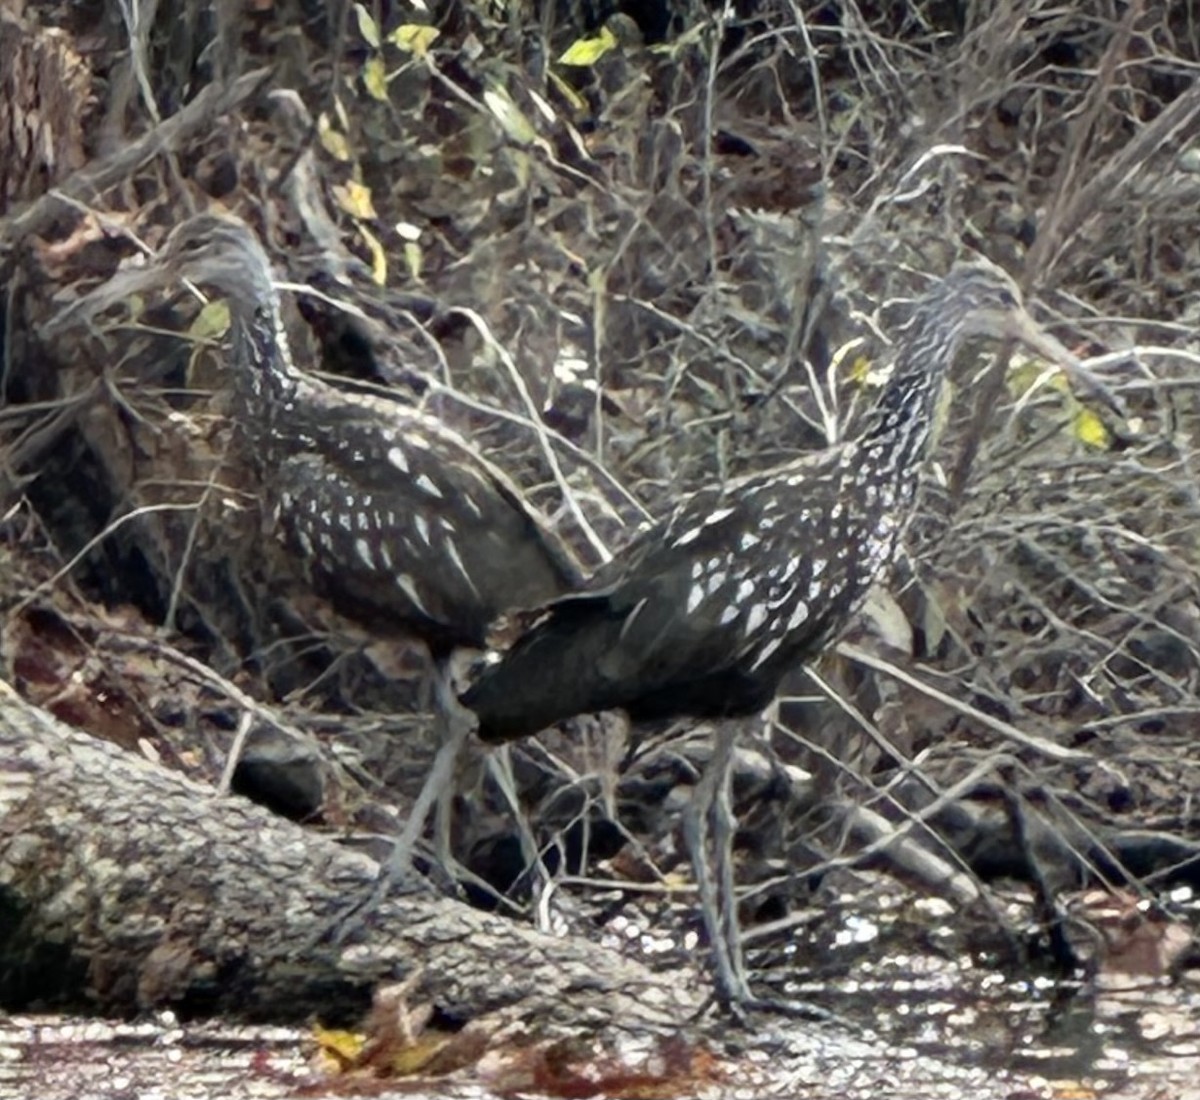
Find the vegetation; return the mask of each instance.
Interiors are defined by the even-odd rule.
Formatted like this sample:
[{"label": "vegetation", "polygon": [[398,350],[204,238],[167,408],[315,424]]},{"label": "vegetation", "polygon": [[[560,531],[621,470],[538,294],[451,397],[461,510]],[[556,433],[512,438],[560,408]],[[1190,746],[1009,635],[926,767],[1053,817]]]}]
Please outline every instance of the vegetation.
[{"label": "vegetation", "polygon": [[[471,437],[546,512],[589,566],[618,551],[636,525],[692,488],[774,464],[849,431],[879,380],[910,298],[966,251],[980,251],[1018,275],[1034,310],[1123,399],[1124,415],[1095,404],[1041,364],[965,358],[901,569],[851,637],[793,686],[739,766],[746,923],[776,930],[753,960],[785,984],[787,935],[814,936],[808,891],[884,889],[864,868],[901,870],[912,888],[982,912],[1001,879],[1025,883],[1034,906],[1004,923],[997,903],[968,944],[998,958],[1036,925],[1060,965],[1103,964],[1060,904],[1065,891],[1098,885],[1135,903],[1200,879],[1194,792],[1200,785],[1200,508],[1195,477],[1200,310],[1195,214],[1200,205],[1200,27],[1187,0],[889,4],[776,0],[634,4],[297,0],[178,4],[0,0],[0,264],[5,352],[0,377],[0,679],[62,719],[209,783],[220,783],[235,742],[278,794],[281,752],[302,789],[291,809],[337,830],[394,829],[433,749],[422,711],[420,653],[365,643],[277,584],[288,565],[268,542],[225,418],[221,309],[140,301],[102,332],[41,326],[196,209],[219,204],[255,224],[289,289],[289,325],[298,362],[423,405]],[[463,777],[451,842],[476,900],[521,917],[567,892],[558,921],[584,939],[620,919],[680,936],[664,959],[679,966],[694,914],[677,881],[672,791],[693,781],[707,743],[704,729],[634,730],[609,717],[483,758]],[[1178,947],[1150,950],[1160,971],[1181,965]]]}]

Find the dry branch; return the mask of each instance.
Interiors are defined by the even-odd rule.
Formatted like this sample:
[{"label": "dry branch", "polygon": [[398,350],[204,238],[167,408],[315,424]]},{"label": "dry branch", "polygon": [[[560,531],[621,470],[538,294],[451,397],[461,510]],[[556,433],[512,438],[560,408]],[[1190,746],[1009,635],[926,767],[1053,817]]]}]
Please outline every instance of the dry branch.
[{"label": "dry branch", "polygon": [[106,157],[77,171],[61,184],[18,213],[0,220],[0,247],[15,245],[31,234],[44,231],[61,212],[64,203],[93,201],[110,187],[129,178],[158,154],[180,148],[188,140],[205,131],[215,119],[242,104],[264,85],[270,74],[268,69],[258,69],[240,77],[228,86],[209,85],[200,91],[192,102],[139,138]]}]

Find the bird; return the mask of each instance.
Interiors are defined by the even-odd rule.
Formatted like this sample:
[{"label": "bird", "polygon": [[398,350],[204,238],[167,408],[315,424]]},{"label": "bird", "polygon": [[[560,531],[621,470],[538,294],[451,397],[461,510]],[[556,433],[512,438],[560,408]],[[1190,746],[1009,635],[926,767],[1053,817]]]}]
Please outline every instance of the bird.
[{"label": "bird", "polygon": [[[904,528],[917,507],[919,479],[949,368],[962,341],[978,336],[1017,340],[1095,388],[1099,385],[1066,348],[1037,325],[1026,310],[1018,287],[1003,269],[980,257],[957,264],[915,301],[890,377],[854,437],[771,469],[695,491],[640,534],[577,590],[552,601],[505,652],[490,656],[459,699],[475,716],[477,734],[486,743],[500,743],[536,733],[576,715],[620,709],[634,722],[681,717],[717,720],[714,747],[683,820],[707,927],[718,997],[729,1007],[759,1005],[748,985],[740,944],[730,850],[734,826],[727,777],[739,726],[759,719],[789,671],[820,655],[851,621],[870,590],[898,556]],[[714,845],[719,883],[709,878],[709,839]]]},{"label": "bird", "polygon": [[187,279],[221,296],[229,307],[234,420],[247,440],[271,524],[303,569],[314,591],[348,619],[376,633],[414,637],[424,642],[434,662],[438,717],[443,727],[442,747],[381,878],[381,884],[403,875],[433,802],[450,778],[459,747],[469,732],[449,684],[452,654],[460,648],[483,648],[491,625],[507,611],[540,606],[579,585],[583,575],[573,554],[507,475],[459,434],[409,403],[340,388],[307,375],[295,364],[286,335],[271,262],[255,231],[241,218],[223,211],[195,214],[171,230],[157,258],[143,266],[121,271],[70,309],[71,321],[88,319],[132,295]]}]

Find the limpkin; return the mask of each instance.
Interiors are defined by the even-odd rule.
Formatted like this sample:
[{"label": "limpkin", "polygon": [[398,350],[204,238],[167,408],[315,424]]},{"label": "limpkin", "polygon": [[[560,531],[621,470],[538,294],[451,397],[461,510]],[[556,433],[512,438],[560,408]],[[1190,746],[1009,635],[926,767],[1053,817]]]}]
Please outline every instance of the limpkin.
[{"label": "limpkin", "polygon": [[436,667],[437,710],[444,726],[441,751],[396,848],[386,878],[402,875],[433,800],[448,779],[459,743],[469,730],[449,682],[449,656],[458,647],[483,647],[489,625],[506,611],[538,606],[576,587],[582,578],[576,561],[510,480],[455,431],[407,404],[332,386],[303,373],[293,363],[269,259],[253,229],[235,216],[209,213],[188,218],[170,233],[158,258],[145,266],[119,273],[73,308],[72,316],[91,316],[133,294],[188,279],[217,293],[228,303],[231,322],[231,360],[236,422],[247,438],[273,525],[304,567],[313,586],[339,613],[377,633],[410,635],[426,642]]},{"label": "limpkin", "polygon": [[[1080,374],[1077,360],[1031,320],[1014,282],[997,266],[981,261],[960,264],[917,301],[889,380],[856,438],[785,465],[691,494],[592,577],[581,590],[557,600],[507,653],[482,670],[461,701],[476,714],[480,738],[499,743],[536,732],[574,715],[623,707],[632,720],[682,716],[728,719],[756,716],[774,699],[783,674],[820,653],[848,623],[881,573],[893,562],[917,497],[918,476],[946,375],[960,342],[976,334],[1019,340],[1047,359]],[[734,723],[718,722],[715,749],[696,790],[685,824],[711,941],[718,994],[728,1002],[753,1005],[741,956],[729,850],[733,826],[727,778],[735,739]],[[715,888],[707,870],[710,826],[720,874]]]}]

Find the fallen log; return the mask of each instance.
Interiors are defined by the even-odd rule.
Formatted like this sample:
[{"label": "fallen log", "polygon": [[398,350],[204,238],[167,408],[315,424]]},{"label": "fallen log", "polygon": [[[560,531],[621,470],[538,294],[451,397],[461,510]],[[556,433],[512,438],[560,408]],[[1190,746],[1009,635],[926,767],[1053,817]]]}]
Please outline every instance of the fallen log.
[{"label": "fallen log", "polygon": [[426,892],[392,897],[366,918],[353,943],[334,947],[320,935],[374,877],[377,863],[235,797],[226,798],[143,757],[71,729],[33,706],[0,682],[0,1008],[54,1007],[128,1014],[166,1005],[188,1015],[218,1014],[249,1020],[343,1020],[366,1009],[378,984],[420,976],[413,995],[453,1020],[466,1022],[486,1016],[552,1031],[621,1027],[640,1032],[673,1029],[699,1008],[705,986],[699,974],[662,976],[593,943],[554,937]]}]

